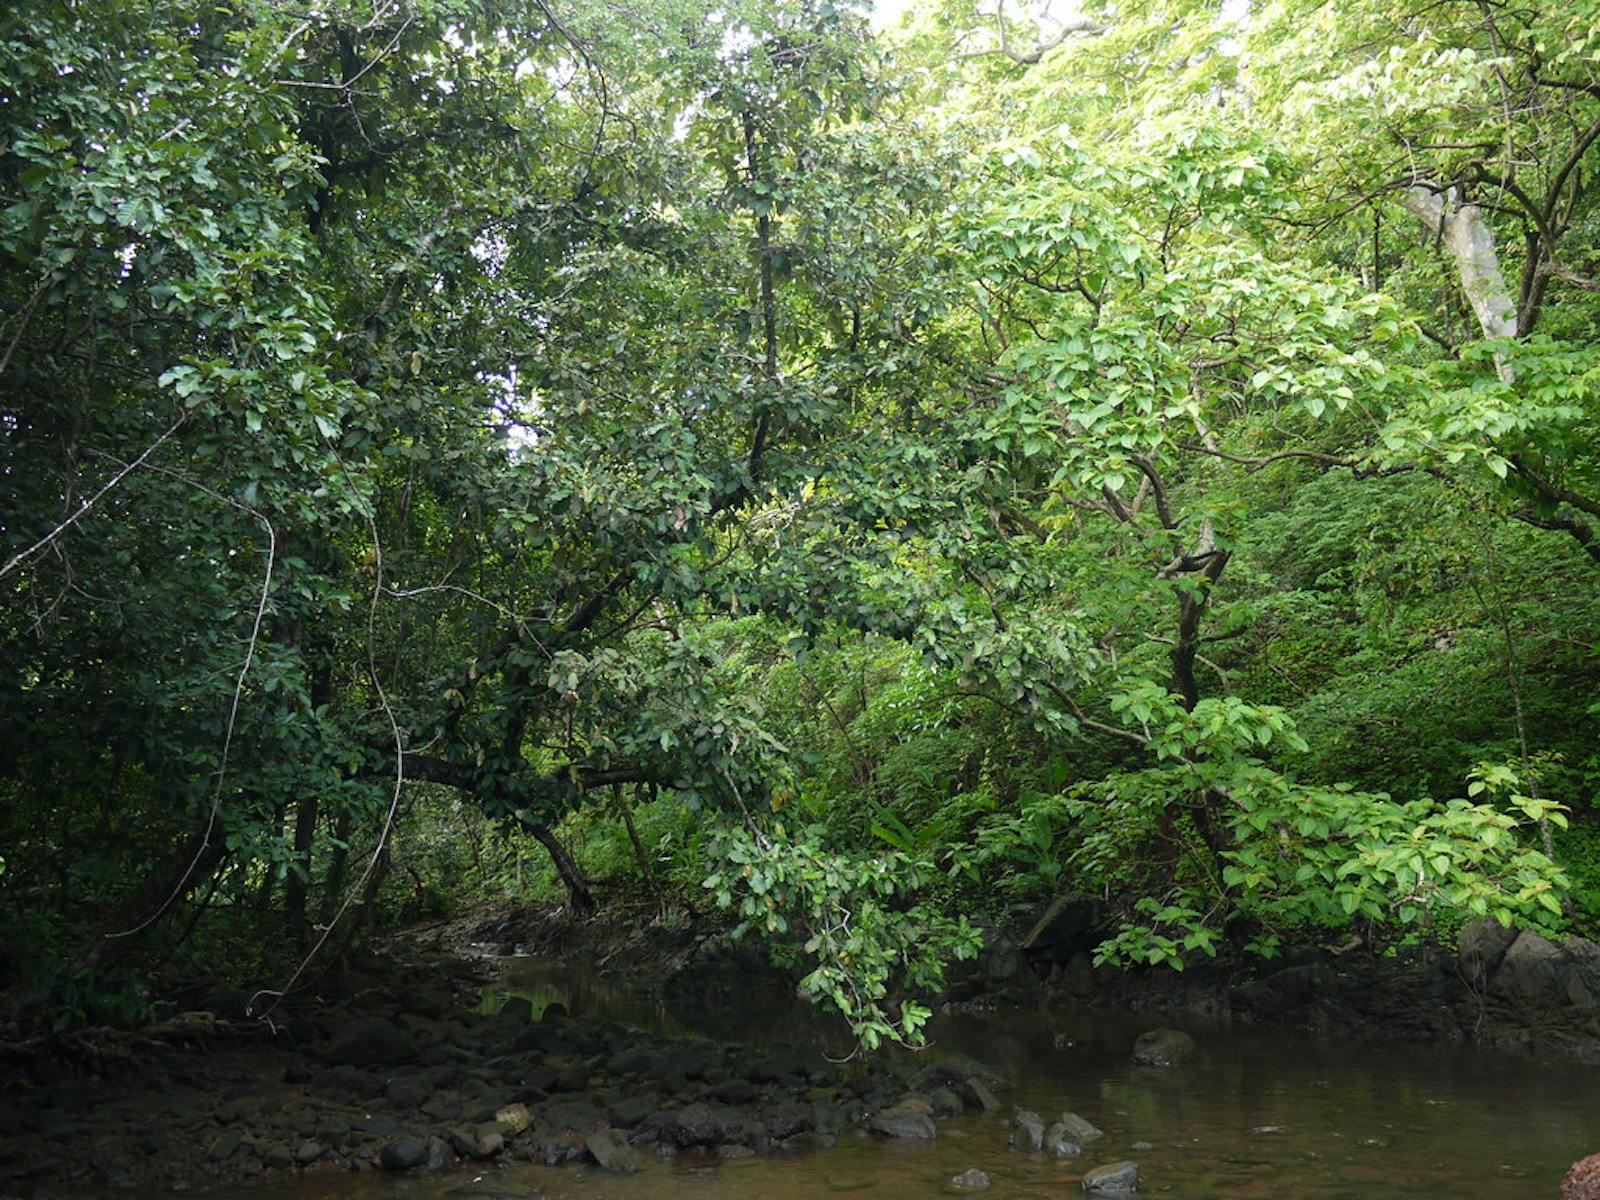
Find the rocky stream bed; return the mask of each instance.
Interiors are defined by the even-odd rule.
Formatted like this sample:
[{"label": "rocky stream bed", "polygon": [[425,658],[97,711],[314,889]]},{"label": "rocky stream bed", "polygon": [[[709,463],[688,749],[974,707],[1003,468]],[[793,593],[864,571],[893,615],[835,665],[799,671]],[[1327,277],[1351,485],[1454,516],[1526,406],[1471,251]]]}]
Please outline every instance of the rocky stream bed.
[{"label": "rocky stream bed", "polygon": [[[0,1101],[0,1196],[30,1200],[219,1189],[257,1197],[628,1197],[745,1195],[752,1185],[777,1198],[860,1192],[891,1197],[989,1192],[1009,1196],[1164,1194],[1179,1197],[1347,1198],[1400,1194],[1497,1200],[1554,1196],[1565,1165],[1600,1146],[1600,1093],[1582,1059],[1590,993],[1584,945],[1546,948],[1488,929],[1472,930],[1451,962],[1395,962],[1387,986],[1360,985],[1336,958],[1291,962],[1250,982],[1170,984],[1135,994],[1127,980],[1083,967],[1081,948],[1040,935],[995,936],[982,961],[951,987],[930,1051],[842,1061],[845,1046],[749,954],[708,932],[639,934],[633,925],[571,941],[572,930],[502,921],[438,927],[390,947],[386,956],[326,977],[261,1023],[215,1017],[242,1007],[242,996],[224,992],[136,1037],[47,1044],[5,1060],[10,1083]],[[1545,1060],[1447,1048],[1351,1047],[1239,1030],[1238,1019],[1276,1007],[1315,1027],[1341,1012],[1392,1013],[1393,1032],[1449,1038],[1474,1011],[1494,1042],[1554,1052]],[[1543,1035],[1507,1035],[1510,997],[1560,1013]],[[608,984],[602,965],[625,966],[643,990]],[[1138,1013],[1165,1000],[1188,1031]],[[1195,1014],[1229,1006],[1231,1027]]]}]

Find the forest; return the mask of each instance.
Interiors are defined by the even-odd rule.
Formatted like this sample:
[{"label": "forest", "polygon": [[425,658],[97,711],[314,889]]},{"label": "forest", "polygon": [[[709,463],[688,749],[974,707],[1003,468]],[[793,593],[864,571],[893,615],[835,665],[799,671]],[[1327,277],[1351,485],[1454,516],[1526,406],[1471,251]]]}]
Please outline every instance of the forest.
[{"label": "forest", "polygon": [[888,13],[846,0],[25,0],[0,13],[0,1019],[13,1033],[147,1022],[183,980],[223,979],[256,991],[256,1014],[379,931],[512,900],[664,923],[717,919],[780,960],[866,1047],[919,1040],[946,968],[980,953],[984,928],[1059,896],[1093,896],[1109,913],[1095,963],[1174,972],[1331,945],[1380,958],[1453,940],[1482,917],[1556,937],[1600,931],[1600,8],[1593,0],[1091,0],[1069,10],[1015,0],[931,0]]}]

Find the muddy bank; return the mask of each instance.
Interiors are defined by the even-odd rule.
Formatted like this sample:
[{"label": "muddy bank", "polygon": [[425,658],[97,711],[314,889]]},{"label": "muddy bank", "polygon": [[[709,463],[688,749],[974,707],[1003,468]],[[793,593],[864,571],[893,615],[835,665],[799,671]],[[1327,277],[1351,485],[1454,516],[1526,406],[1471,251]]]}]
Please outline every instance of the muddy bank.
[{"label": "muddy bank", "polygon": [[[285,1173],[443,1172],[460,1165],[583,1163],[620,1174],[637,1170],[644,1158],[691,1152],[726,1160],[772,1151],[828,1146],[845,1130],[890,1139],[933,1138],[938,1121],[968,1111],[995,1110],[1002,1080],[975,1062],[955,1056],[912,1061],[834,1062],[812,1042],[751,1044],[645,1031],[600,1016],[571,1016],[559,1002],[540,1006],[513,994],[487,1011],[480,1000],[485,964],[433,955],[341,974],[276,1012],[271,1026],[215,1017],[194,1018],[167,1042],[148,1034],[101,1037],[97,1052],[87,1040],[58,1039],[10,1056],[6,1066],[12,1085],[0,1105],[0,1197],[82,1196],[125,1187],[185,1188]],[[214,1006],[231,1015],[243,997],[218,995]]]},{"label": "muddy bank", "polygon": [[980,961],[957,969],[942,1004],[948,1009],[1018,1006],[1064,1011],[1073,1009],[1193,1013],[1216,1019],[1293,1029],[1326,1038],[1451,1043],[1600,1060],[1600,945],[1580,937],[1559,942],[1483,920],[1463,929],[1456,950],[1424,945],[1376,956],[1362,948],[1293,947],[1276,960],[1202,961],[1181,973],[1162,968],[1127,971],[1092,965],[1093,950],[1105,933],[1095,902],[1068,898],[1009,929],[992,930]]},{"label": "muddy bank", "polygon": [[[1456,949],[1424,945],[1378,956],[1361,947],[1339,950],[1316,946],[1290,947],[1279,959],[1202,960],[1180,974],[1167,968],[1125,970],[1093,966],[1093,951],[1107,933],[1104,909],[1092,900],[1069,897],[1040,908],[1023,908],[985,930],[986,949],[976,962],[952,964],[944,994],[920,998],[943,1013],[1025,1009],[1191,1014],[1254,1025],[1287,1028],[1325,1038],[1462,1044],[1600,1061],[1600,945],[1578,937],[1560,943],[1484,920],[1464,929]],[[503,911],[451,927],[442,945],[486,944],[499,953],[526,951],[628,980],[629,986],[690,1008],[720,996],[785,996],[795,980],[776,970],[755,947],[732,941],[717,921],[621,913],[583,924],[570,923],[558,907]]]}]

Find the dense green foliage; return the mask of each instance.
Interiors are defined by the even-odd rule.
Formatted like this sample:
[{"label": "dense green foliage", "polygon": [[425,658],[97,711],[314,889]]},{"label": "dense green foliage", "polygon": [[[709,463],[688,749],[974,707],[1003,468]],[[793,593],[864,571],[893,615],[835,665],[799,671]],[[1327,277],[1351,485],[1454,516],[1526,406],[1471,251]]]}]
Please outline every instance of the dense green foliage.
[{"label": "dense green foliage", "polygon": [[1117,917],[1104,959],[1170,965],[1357,935],[1378,950],[1450,932],[1476,914],[1558,931],[1600,922],[1596,632],[1600,632],[1600,8],[1367,0],[1219,8],[1202,0],[1090,4],[1068,25],[950,0],[883,30],[849,2],[342,0],[330,5],[32,0],[0,15],[0,896],[0,980],[62,1021],[137,1015],[162,971],[227,965],[276,989],[365,923],[435,916],[489,896],[634,897],[667,920],[712,905],[804,967],[806,992],[847,1016],[865,1044],[916,1035],[945,961],[977,951],[973,918],[1074,890],[1107,897]]}]

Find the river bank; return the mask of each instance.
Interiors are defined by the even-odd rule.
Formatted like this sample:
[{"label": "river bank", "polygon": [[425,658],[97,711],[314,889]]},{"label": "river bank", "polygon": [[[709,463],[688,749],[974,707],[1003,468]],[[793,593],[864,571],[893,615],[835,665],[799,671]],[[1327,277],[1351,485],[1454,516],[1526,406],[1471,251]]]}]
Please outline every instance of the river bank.
[{"label": "river bank", "polygon": [[[119,1039],[47,1042],[6,1060],[14,1084],[0,1103],[0,1197],[91,1196],[250,1184],[263,1196],[299,1196],[323,1184],[338,1191],[423,1176],[466,1188],[469,1170],[509,1197],[508,1183],[603,1197],[595,1171],[645,1178],[627,1195],[647,1195],[659,1170],[716,1170],[757,1156],[852,1161],[926,1143],[909,1186],[942,1185],[970,1168],[1038,1185],[1078,1180],[1099,1161],[1156,1154],[1151,1169],[1172,1179],[1225,1178],[1230,1155],[1260,1156],[1259,1140],[1337,1093],[1326,1115],[1336,1142],[1305,1151],[1326,1156],[1357,1134],[1382,1142],[1402,1119],[1387,1107],[1352,1117],[1348,1095],[1364,1096],[1404,1059],[1392,1085],[1415,1104],[1488,1105],[1479,1095],[1499,1093],[1494,1120],[1516,1124],[1553,1111],[1543,1162],[1512,1155],[1491,1165],[1498,1179],[1528,1178],[1527,1196],[1555,1193],[1530,1182],[1600,1144],[1600,1129],[1573,1115],[1562,1062],[1593,1052],[1570,994],[1560,1020],[1509,1038],[1507,983],[1525,977],[1524,959],[1546,964],[1551,987],[1574,977],[1565,951],[1535,956],[1512,939],[1491,962],[1475,933],[1447,972],[1437,959],[1370,961],[1325,953],[1254,975],[1122,975],[1088,967],[1064,917],[991,933],[985,954],[950,982],[930,1052],[848,1062],[839,1029],[795,1002],[790,981],[712,924],[621,914],[581,925],[547,909],[499,912],[410,930],[373,958],[319,980],[261,1022],[242,1021],[243,994],[214,991],[204,1013]],[[1022,1161],[1012,1151],[1018,1107],[1038,1113],[1044,1136],[1070,1106],[1110,1135],[1096,1153]],[[1201,1054],[1169,1078],[1129,1062],[1138,1034],[1171,1020],[1193,1031]],[[1479,966],[1477,1048],[1394,1050],[1393,1039],[1464,1039],[1469,1010],[1456,992]],[[1348,1041],[1278,1042],[1273,1025],[1390,1039],[1380,1051],[1358,1052]],[[1365,1179],[1372,1164],[1358,1154],[1340,1170]],[[1182,1137],[1198,1138],[1220,1157],[1214,1163]],[[1206,1096],[1231,1097],[1217,1113],[1204,1110]],[[1365,1052],[1366,1074],[1341,1076]],[[1554,1069],[1526,1052],[1559,1054]],[[1425,1120],[1405,1136],[1429,1137]]]}]

